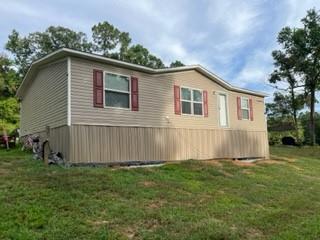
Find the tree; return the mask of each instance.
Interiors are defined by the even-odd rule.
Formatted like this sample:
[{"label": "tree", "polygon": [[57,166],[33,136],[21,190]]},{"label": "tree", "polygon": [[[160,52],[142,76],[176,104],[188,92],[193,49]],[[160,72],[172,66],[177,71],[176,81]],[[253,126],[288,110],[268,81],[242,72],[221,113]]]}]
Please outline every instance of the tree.
[{"label": "tree", "polygon": [[3,128],[10,131],[17,127],[19,119],[19,105],[17,100],[14,96],[17,89],[20,83],[20,79],[18,75],[14,69],[10,60],[5,56],[0,54],[0,135]]},{"label": "tree", "polygon": [[[301,123],[302,128],[304,137],[304,141],[305,143],[309,143],[311,140],[310,132],[308,126],[309,126],[310,118],[310,112],[303,112],[299,114],[299,120]],[[319,144],[320,144],[320,114],[316,112],[315,115],[315,125],[316,139],[316,143]]]},{"label": "tree", "polygon": [[271,103],[267,103],[266,106],[266,114],[268,118],[268,125],[275,125],[279,123],[293,123],[293,125],[296,131],[298,131],[298,119],[294,119],[293,116],[294,116],[294,112],[298,113],[298,111],[303,109],[304,105],[304,98],[303,94],[300,94],[295,97],[295,103],[293,106],[292,102],[292,98],[290,94],[283,94],[280,92],[275,92],[274,95],[273,102]]},{"label": "tree", "polygon": [[271,103],[266,103],[266,112],[268,119],[277,119],[280,121],[291,119],[291,105],[291,101],[290,97],[279,92],[275,92],[273,96],[273,102]]},{"label": "tree", "polygon": [[144,47],[140,44],[130,46],[131,40],[129,33],[125,32],[122,32],[117,28],[105,21],[96,25],[92,27],[93,48],[96,52],[108,57],[141,65],[153,68],[163,68],[165,67],[161,59],[151,54],[150,54],[149,50]]},{"label": "tree", "polygon": [[86,34],[82,32],[76,32],[70,29],[59,26],[55,27],[51,26],[44,31],[46,32],[37,32],[31,33],[25,37],[21,37],[17,31],[13,30],[6,45],[6,49],[12,53],[14,57],[15,63],[18,68],[18,70],[21,75],[25,75],[32,62],[54,51],[64,47],[87,52],[91,52],[92,48],[92,43],[88,42]]},{"label": "tree", "polygon": [[296,89],[300,87],[299,77],[297,75],[294,70],[295,64],[294,58],[288,54],[280,50],[272,51],[272,55],[274,59],[274,65],[276,69],[273,71],[269,79],[269,83],[275,84],[280,81],[285,83],[289,86],[284,90],[290,94],[285,96],[278,93],[274,94],[274,100],[279,102],[276,104],[282,104],[278,101],[285,100],[284,102],[288,105],[286,108],[293,118],[294,124],[297,130],[298,121],[297,123],[298,111],[303,108],[303,100],[300,95],[299,99],[296,95]]},{"label": "tree", "polygon": [[[315,114],[316,92],[319,88],[320,82],[320,14],[314,9],[307,11],[307,16],[302,19],[303,27],[301,28],[294,28],[286,27],[281,30],[278,37],[278,41],[282,47],[282,51],[278,52],[279,59],[284,61],[290,67],[290,73],[296,74],[303,83],[305,98],[310,100],[308,104],[310,111],[310,124],[309,128],[310,134],[310,144],[314,146],[316,137],[315,132]],[[280,78],[284,78],[289,79],[289,75],[284,77],[281,73],[288,73],[285,68],[280,68]],[[284,66],[282,62],[280,66]],[[294,82],[296,82],[295,78]]]},{"label": "tree", "polygon": [[[165,66],[161,59],[150,53],[149,50],[142,46],[141,44],[131,45],[131,38],[128,32],[123,32],[111,24],[105,21],[92,26],[92,42],[88,41],[85,33],[81,32],[77,32],[70,29],[59,26],[58,27],[50,26],[43,32],[37,32],[31,33],[26,36],[22,36],[14,29],[10,35],[6,45],[6,49],[11,52],[14,57],[14,62],[18,69],[20,76],[25,75],[32,62],[56,50],[64,47],[87,52],[94,52],[115,59],[134,63],[153,68],[164,68]],[[180,61],[176,61],[175,64],[183,65]]]},{"label": "tree", "polygon": [[[94,44],[93,47],[94,51],[98,52],[105,56],[109,56],[108,57],[112,56],[115,58],[119,58],[118,54],[114,55],[112,55],[112,51],[115,50],[118,45],[121,44],[120,39],[121,32],[111,24],[105,21],[106,22],[98,23],[99,24],[93,26],[92,29],[92,36]],[[128,34],[125,42],[126,42],[127,46],[130,44],[131,40]]]},{"label": "tree", "polygon": [[134,45],[129,48],[124,56],[124,58],[123,60],[128,62],[145,66],[152,68],[163,68],[165,67],[163,63],[160,59],[153,55],[149,53],[148,49],[144,48],[142,45],[138,44],[136,45]]},{"label": "tree", "polygon": [[9,131],[11,131],[18,127],[19,119],[19,104],[17,99],[13,97],[8,98],[0,100],[0,125],[0,130],[5,129]]},{"label": "tree", "polygon": [[20,37],[19,33],[15,30],[14,29],[10,35],[9,34],[9,39],[7,43],[6,44],[6,49],[10,51],[13,55],[14,57],[14,61],[18,69],[18,71],[21,75],[25,75],[28,69],[31,64],[35,59],[35,48],[32,43],[29,37]]},{"label": "tree", "polygon": [[4,55],[0,55],[0,99],[2,99],[10,97],[14,97],[16,91],[20,83],[20,79],[18,75],[14,69],[13,68],[11,60]]},{"label": "tree", "polygon": [[175,61],[170,64],[170,68],[176,67],[180,67],[185,66],[181,61],[177,60]]},{"label": "tree", "polygon": [[296,49],[298,57],[298,64],[297,69],[302,75],[304,79],[305,83],[305,91],[307,96],[310,96],[310,136],[311,144],[314,145],[316,141],[315,124],[315,114],[316,92],[319,88],[320,82],[320,15],[315,9],[311,9],[313,10],[308,11],[307,15],[302,21],[304,28],[298,31],[294,35],[294,40],[296,47],[293,49]]}]

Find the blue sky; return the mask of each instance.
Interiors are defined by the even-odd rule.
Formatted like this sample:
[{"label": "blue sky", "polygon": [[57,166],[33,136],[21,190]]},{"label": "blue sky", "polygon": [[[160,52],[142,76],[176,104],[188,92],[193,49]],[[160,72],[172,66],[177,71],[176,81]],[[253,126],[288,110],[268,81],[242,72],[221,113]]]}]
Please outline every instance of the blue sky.
[{"label": "blue sky", "polygon": [[79,31],[86,32],[89,38],[92,25],[101,21],[108,21],[123,31],[129,32],[134,43],[140,43],[146,47],[154,54],[163,59],[167,64],[176,59],[180,60],[186,64],[200,64],[229,82],[237,86],[272,93],[273,89],[267,86],[268,74],[273,70],[271,52],[278,47],[276,41],[277,33],[285,26],[300,26],[300,19],[305,15],[307,10],[314,7],[320,10],[320,0],[314,0],[200,0],[196,1],[164,0],[159,1],[143,0],[130,1],[118,0],[93,0],[87,1],[71,0],[67,1],[63,0],[46,1],[42,0],[25,1],[11,0],[0,0],[0,52],[5,52],[4,47],[10,32],[14,29],[23,34],[35,31],[44,31],[49,25],[60,25]]}]

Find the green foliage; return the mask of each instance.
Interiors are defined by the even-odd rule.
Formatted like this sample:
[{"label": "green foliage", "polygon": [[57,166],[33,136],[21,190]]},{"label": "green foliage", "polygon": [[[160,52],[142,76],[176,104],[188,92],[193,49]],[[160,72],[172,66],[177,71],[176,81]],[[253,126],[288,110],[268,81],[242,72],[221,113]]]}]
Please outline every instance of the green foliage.
[{"label": "green foliage", "polygon": [[[297,143],[299,144],[301,141],[301,139],[297,139],[296,132],[295,130],[292,130],[288,131],[270,131],[268,132],[269,144],[272,145],[281,145],[282,143],[282,138],[285,137],[290,137],[294,138]],[[299,134],[303,134],[303,131],[302,133]]]},{"label": "green foliage", "polygon": [[177,60],[175,61],[170,64],[170,68],[176,67],[180,67],[185,66],[181,61]]},{"label": "green foliage", "polygon": [[[314,145],[316,140],[315,123],[315,114],[316,92],[320,86],[320,14],[314,9],[312,9],[307,12],[307,16],[301,20],[303,27],[301,28],[294,28],[286,27],[282,29],[278,36],[278,42],[282,48],[282,50],[274,51],[272,54],[275,61],[276,70],[271,74],[270,82],[275,83],[282,80],[286,81],[289,85],[288,89],[291,99],[293,109],[295,109],[297,103],[294,101],[295,97],[294,89],[298,87],[299,83],[304,87],[304,92],[307,105],[310,109],[310,117],[309,115],[310,122],[309,126],[310,136],[310,143]],[[293,117],[296,118],[297,114]]]},{"label": "green foliage", "polygon": [[[266,111],[268,122],[267,120],[269,132],[269,143],[273,145],[276,144],[281,144],[281,139],[286,136],[291,136],[295,138],[297,143],[300,143],[304,141],[304,136],[300,126],[300,122],[297,116],[296,119],[294,116],[297,112],[297,111],[302,109],[304,105],[304,100],[302,94],[296,95],[294,99],[291,98],[291,96],[283,94],[279,92],[275,92],[273,102],[266,104]],[[293,100],[295,102],[295,106],[291,105]],[[294,114],[294,110],[296,113]]]},{"label": "green foliage", "polygon": [[16,98],[12,97],[9,98],[0,100],[0,132],[3,128],[4,129],[8,132],[10,132],[17,128],[19,124],[19,104]]},{"label": "green foliage", "polygon": [[65,47],[82,51],[91,52],[92,45],[87,39],[86,35],[82,32],[76,32],[70,29],[59,26],[55,27],[51,26],[43,32],[37,32],[31,33],[25,37],[21,37],[17,31],[13,30],[6,45],[6,49],[10,51],[13,54],[16,66],[18,67],[18,71],[21,75],[25,75],[29,67],[33,61],[46,55],[58,49]]},{"label": "green foliage", "polygon": [[[112,57],[117,59],[125,53],[128,47],[131,42],[131,37],[130,39],[129,33],[123,32],[122,32],[111,24],[105,21],[93,26],[92,29],[92,36],[94,44],[93,47],[94,51],[98,52],[108,57]],[[115,52],[116,48],[120,49],[120,53]]]},{"label": "green foliage", "polygon": [[149,53],[149,51],[141,45],[137,44],[130,47],[128,50],[124,55],[124,60],[128,62],[137,64],[153,68],[163,68],[165,67],[161,60],[155,56]]},{"label": "green foliage", "polygon": [[5,56],[0,56],[0,135],[3,129],[10,133],[13,130],[18,127],[19,119],[19,104],[16,98],[14,98],[15,93],[20,83],[20,78],[14,69],[10,60]]},{"label": "green foliage", "polygon": [[125,61],[132,63],[141,65],[153,68],[163,68],[165,67],[162,61],[158,58],[150,53],[146,48],[139,44],[134,45],[130,46],[131,40],[129,33],[121,31],[112,25],[105,21],[96,25],[92,27],[92,34],[94,44],[93,47],[94,51],[102,54],[105,56]]},{"label": "green foliage", "polygon": [[267,163],[262,162],[245,166],[239,166],[230,161],[213,161],[209,163],[194,161],[189,161],[178,164],[168,164],[161,167],[147,168],[123,169],[76,167],[67,169],[55,166],[47,167],[40,162],[32,160],[30,155],[15,149],[8,151],[0,149],[0,239],[146,239],[318,239],[320,222],[319,213],[320,185],[319,178],[320,164],[319,157],[320,147],[304,147],[300,148],[271,147],[271,153],[277,160]]},{"label": "green foliage", "polygon": [[2,55],[0,55],[0,100],[5,98],[12,97],[14,96],[17,89],[20,83],[20,79],[18,75],[14,69],[13,68],[12,63],[6,56]]},{"label": "green foliage", "polygon": [[[311,138],[309,128],[310,122],[309,115],[310,113],[308,112],[304,112],[306,113],[300,113],[299,117],[299,121],[301,122],[301,124],[304,136],[304,143],[309,144],[311,143]],[[320,115],[319,113],[315,113],[315,126],[316,140],[316,144],[320,145]]]},{"label": "green foliage", "polygon": [[[271,103],[267,103],[266,106],[266,113],[269,121],[273,121],[273,120],[277,121],[281,121],[291,119],[292,121],[292,113],[293,109],[292,108],[292,104],[290,96],[283,94],[280,92],[275,92],[273,95],[273,102]],[[299,107],[299,109],[303,109],[303,102]]]},{"label": "green foliage", "polygon": [[[25,75],[32,62],[56,50],[64,47],[87,52],[94,52],[112,58],[153,68],[164,68],[165,66],[160,58],[157,57],[150,53],[148,49],[139,44],[131,45],[131,38],[128,32],[123,32],[108,22],[104,21],[97,24],[92,27],[92,42],[88,41],[86,34],[82,32],[77,32],[65,27],[57,26],[50,26],[43,32],[35,32],[23,37],[14,29],[10,35],[5,48],[12,53],[14,57],[14,61],[20,75]],[[173,64],[184,65],[179,61],[177,61]]]}]

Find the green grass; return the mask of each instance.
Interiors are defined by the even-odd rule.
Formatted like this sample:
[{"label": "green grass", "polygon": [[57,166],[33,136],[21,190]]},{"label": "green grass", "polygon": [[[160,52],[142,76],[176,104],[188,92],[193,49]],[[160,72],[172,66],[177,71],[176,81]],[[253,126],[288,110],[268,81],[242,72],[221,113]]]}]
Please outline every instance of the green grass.
[{"label": "green grass", "polygon": [[67,169],[55,166],[45,167],[28,154],[15,150],[8,151],[0,150],[0,239],[320,239],[320,148],[293,148],[275,147],[270,149],[275,160],[270,162],[240,166],[230,161],[209,163],[190,161],[179,164],[169,164],[161,167],[128,169],[94,168],[82,168],[78,167]]}]

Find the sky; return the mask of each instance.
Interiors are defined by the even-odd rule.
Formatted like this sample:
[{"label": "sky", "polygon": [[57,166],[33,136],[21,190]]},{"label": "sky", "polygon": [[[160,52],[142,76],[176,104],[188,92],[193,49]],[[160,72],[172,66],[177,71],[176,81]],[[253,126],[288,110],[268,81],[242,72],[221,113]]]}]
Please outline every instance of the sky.
[{"label": "sky", "polygon": [[146,47],[149,51],[162,59],[167,64],[175,60],[179,60],[186,64],[200,64],[235,86],[266,92],[271,95],[274,89],[268,85],[267,79],[273,68],[272,51],[279,48],[276,41],[278,32],[285,26],[301,26],[300,20],[306,15],[306,11],[314,7],[320,11],[320,0],[188,0],[92,0],[88,1],[70,0],[56,0],[52,1],[40,0],[0,0],[0,53],[5,52],[4,46],[10,33],[14,28],[23,35],[36,31],[44,31],[49,25],[59,25],[83,32],[91,37],[91,27],[99,22],[107,21],[123,31],[129,32],[134,44],[139,43]]}]

